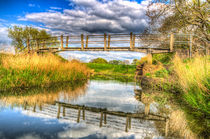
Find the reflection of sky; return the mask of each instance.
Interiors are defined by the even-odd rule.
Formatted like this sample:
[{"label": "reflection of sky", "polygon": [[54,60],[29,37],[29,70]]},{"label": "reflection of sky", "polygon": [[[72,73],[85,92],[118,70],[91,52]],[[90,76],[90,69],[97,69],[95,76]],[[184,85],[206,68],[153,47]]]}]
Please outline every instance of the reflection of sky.
[{"label": "reflection of sky", "polygon": [[116,52],[112,51],[108,52],[104,51],[95,51],[97,52],[89,51],[85,52],[77,51],[70,51],[72,52],[68,51],[70,52],[60,52],[59,54],[65,58],[68,59],[78,59],[82,61],[83,62],[88,62],[93,59],[98,58],[98,57],[103,58],[109,61],[112,60],[121,60],[121,61],[125,60],[129,60],[130,62],[130,64],[133,60],[134,59],[142,59],[140,58],[146,55],[144,53],[134,52]]},{"label": "reflection of sky", "polygon": [[110,81],[99,81],[93,80],[91,81],[90,82],[88,88],[85,93],[85,95],[81,96],[76,100],[75,100],[72,102],[71,103],[95,107],[107,108],[108,110],[117,111],[132,112],[136,111],[140,109],[142,112],[144,109],[144,104],[143,104],[135,99],[134,94],[134,86],[131,84],[122,83],[118,82]]},{"label": "reflection of sky", "polygon": [[[96,113],[86,112],[86,119],[84,122],[81,117],[81,123],[76,123],[77,111],[69,111],[69,115],[63,119],[61,113],[61,119],[56,119],[57,111],[57,106],[46,104],[47,110],[44,106],[42,111],[36,108],[36,112],[32,112],[33,107],[29,110],[25,110],[14,108],[13,110],[7,107],[3,108],[0,112],[0,138],[23,139],[42,139],[46,138],[53,139],[53,138],[66,139],[72,138],[89,139],[95,138],[102,139],[139,139],[147,137],[151,137],[156,138],[159,134],[155,128],[154,123],[155,122],[136,119],[132,119],[132,127],[127,134],[124,130],[125,128],[125,118],[121,117],[114,117],[107,114],[107,125],[99,128],[99,121],[100,113]],[[77,104],[90,106],[95,107],[101,107],[106,108],[109,110],[123,111],[127,112],[144,111],[144,104],[138,101],[134,97],[134,87],[132,83],[127,84],[113,81],[99,81],[91,80],[85,94],[72,102],[68,102]],[[48,112],[48,107],[51,107],[53,113]],[[121,127],[116,126],[115,124],[121,125]],[[156,108],[155,105],[152,107]],[[59,99],[62,100],[62,97]]]}]

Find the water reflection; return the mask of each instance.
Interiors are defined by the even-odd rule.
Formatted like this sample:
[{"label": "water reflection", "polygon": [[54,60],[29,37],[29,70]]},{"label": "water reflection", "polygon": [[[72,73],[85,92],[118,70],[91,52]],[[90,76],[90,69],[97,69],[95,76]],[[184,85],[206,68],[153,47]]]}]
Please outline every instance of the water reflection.
[{"label": "water reflection", "polygon": [[[30,137],[37,138],[135,138],[156,137],[161,136],[155,126],[155,121],[161,121],[165,124],[165,118],[157,114],[157,107],[143,94],[139,88],[136,89],[132,83],[121,83],[113,81],[95,81],[93,80],[84,86],[76,89],[73,89],[69,87],[60,89],[44,90],[38,93],[27,93],[31,95],[9,96],[1,96],[0,104],[2,108],[0,112],[0,138],[26,138]],[[10,132],[12,128],[12,132]]]}]

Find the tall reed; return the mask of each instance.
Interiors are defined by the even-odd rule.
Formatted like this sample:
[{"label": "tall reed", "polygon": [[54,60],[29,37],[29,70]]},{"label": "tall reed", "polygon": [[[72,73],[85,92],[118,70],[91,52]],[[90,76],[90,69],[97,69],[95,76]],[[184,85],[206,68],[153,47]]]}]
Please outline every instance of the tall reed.
[{"label": "tall reed", "polygon": [[69,81],[73,83],[80,80],[87,79],[88,76],[90,71],[89,70],[85,65],[78,62],[73,61],[71,62],[65,61],[60,58],[59,57],[52,54],[39,55],[35,54],[31,55],[26,55],[22,54],[20,55],[9,55],[3,56],[1,60],[0,75],[1,76],[0,81],[0,90],[3,90],[16,87],[21,87],[40,86],[44,86],[48,85],[52,83],[60,82]]},{"label": "tall reed", "polygon": [[202,136],[208,136],[209,132],[208,130],[210,121],[208,118],[210,115],[210,109],[209,105],[210,101],[209,102],[210,94],[210,70],[209,72],[210,66],[210,61],[209,56],[205,56],[205,57],[197,55],[196,57],[195,57],[191,60],[184,61],[179,58],[176,55],[173,61],[174,65],[174,70],[178,78],[177,82],[178,82],[182,95],[184,101],[185,101],[186,105],[186,109],[183,109],[186,111],[189,122],[192,130]]}]

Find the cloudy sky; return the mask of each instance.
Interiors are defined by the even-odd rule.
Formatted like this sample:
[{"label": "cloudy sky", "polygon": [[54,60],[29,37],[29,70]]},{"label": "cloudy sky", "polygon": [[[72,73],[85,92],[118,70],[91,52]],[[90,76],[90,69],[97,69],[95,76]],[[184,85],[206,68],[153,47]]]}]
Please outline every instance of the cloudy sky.
[{"label": "cloudy sky", "polygon": [[0,0],[0,42],[8,42],[7,32],[7,28],[15,25],[24,26],[26,25],[35,27],[41,29],[46,29],[49,33],[54,34],[76,34],[85,33],[83,34],[92,33],[117,33],[138,32],[142,32],[147,25],[147,18],[145,14],[149,0]]}]

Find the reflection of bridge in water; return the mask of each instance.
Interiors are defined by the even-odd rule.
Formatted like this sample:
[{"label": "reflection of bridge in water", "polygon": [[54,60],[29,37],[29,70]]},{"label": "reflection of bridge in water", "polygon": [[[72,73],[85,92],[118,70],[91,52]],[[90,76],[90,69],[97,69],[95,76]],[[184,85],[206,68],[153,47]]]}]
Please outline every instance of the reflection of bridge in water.
[{"label": "reflection of bridge in water", "polygon": [[110,111],[105,108],[90,107],[82,105],[72,104],[56,101],[55,102],[56,105],[44,104],[46,105],[40,105],[38,110],[36,105],[35,104],[33,108],[26,108],[26,104],[23,109],[28,109],[33,111],[34,112],[46,115],[53,117],[57,117],[58,119],[62,119],[79,123],[80,123],[82,119],[88,125],[95,125],[93,126],[112,128],[118,130],[125,130],[125,132],[132,131],[130,132],[138,133],[151,134],[149,131],[153,125],[154,124],[148,121],[158,122],[162,122],[164,126],[161,128],[165,128],[165,136],[169,135],[168,134],[168,127],[169,125],[168,118],[157,114],[152,114],[148,112],[148,107],[145,106],[145,112],[143,113],[128,113],[120,111]]}]

